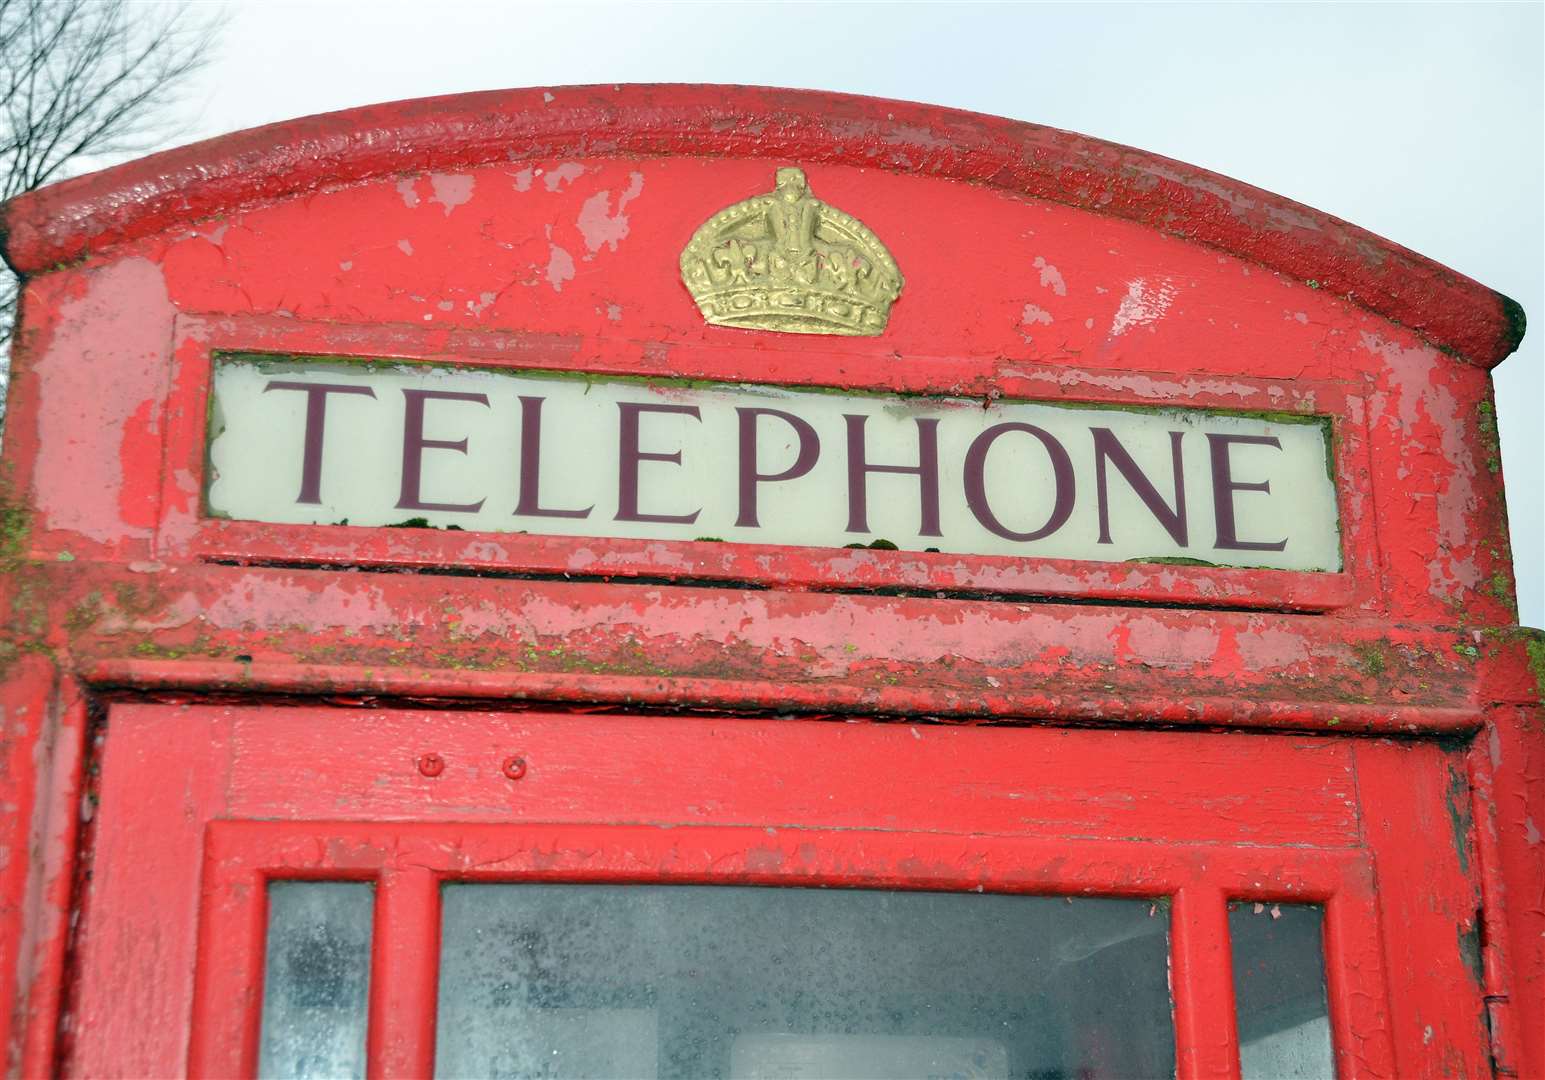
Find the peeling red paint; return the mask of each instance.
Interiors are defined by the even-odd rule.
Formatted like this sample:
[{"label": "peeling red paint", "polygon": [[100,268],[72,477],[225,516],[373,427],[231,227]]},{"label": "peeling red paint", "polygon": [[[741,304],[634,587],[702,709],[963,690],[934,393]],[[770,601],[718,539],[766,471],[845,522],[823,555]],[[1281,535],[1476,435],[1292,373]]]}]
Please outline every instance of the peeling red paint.
[{"label": "peeling red paint", "polygon": [[41,528],[76,534],[88,542],[113,547],[149,537],[154,520],[154,504],[146,505],[147,495],[158,483],[156,472],[127,477],[124,463],[142,461],[122,454],[131,439],[159,451],[157,416],[165,393],[165,349],[170,338],[172,313],[161,268],[151,261],[132,258],[88,273],[83,295],[62,305],[50,350],[33,358],[32,367],[58,406],[38,413],[38,450],[32,479],[36,491],[90,490],[96,499],[62,498],[40,502]]},{"label": "peeling red paint", "polygon": [[[1473,282],[1319,213],[1186,166],[1060,132],[925,107],[781,91],[575,88],[403,103],[241,134],[30,194],[4,207],[9,257],[29,272],[4,460],[7,520],[0,591],[0,802],[0,1016],[11,1074],[107,1070],[101,1045],[58,1041],[69,919],[86,918],[82,972],[121,946],[136,955],[196,957],[199,893],[173,890],[149,933],[93,921],[90,904],[136,874],[187,875],[210,806],[243,816],[366,814],[350,793],[370,791],[383,818],[424,820],[383,844],[377,824],[284,832],[283,864],[405,875],[403,920],[428,919],[434,878],[404,859],[467,872],[510,851],[435,828],[510,812],[510,779],[495,798],[459,772],[456,742],[516,729],[530,769],[517,786],[538,801],[567,739],[621,747],[638,727],[639,755],[674,752],[644,780],[591,793],[596,798],[693,799],[647,820],[741,825],[798,789],[785,775],[756,774],[718,791],[738,757],[714,758],[706,731],[804,750],[811,784],[856,785],[853,799],[788,811],[807,836],[708,841],[717,872],[735,879],[1134,891],[1172,888],[1177,1050],[1184,1077],[1235,1072],[1225,899],[1253,874],[1271,879],[1261,897],[1348,896],[1326,927],[1344,1075],[1482,1073],[1488,1053],[1525,1076],[1545,1069],[1545,894],[1538,855],[1545,814],[1539,679],[1514,620],[1501,480],[1488,439],[1489,368],[1517,339],[1505,302]],[[1333,573],[904,552],[267,524],[213,519],[202,512],[210,361],[219,351],[334,356],[963,397],[1274,412],[1326,418],[1333,431],[1344,567]],[[716,209],[767,190],[781,165],[801,164],[820,198],[864,220],[891,248],[908,281],[882,338],[796,338],[706,326],[679,280],[680,248]],[[109,713],[102,780],[162,828],[148,858],[95,861],[76,836],[87,706]],[[412,1072],[432,1010],[432,961],[395,950],[403,1036],[371,1036],[376,1066]],[[531,848],[532,873],[581,867],[613,814],[576,788],[546,806],[570,826]],[[1033,797],[1052,845],[1102,827],[1109,842],[1082,865],[1052,849],[1027,859],[969,839]],[[188,1015],[188,978],[136,982],[115,1005],[85,989],[71,1031],[107,1015]],[[170,784],[124,759],[122,716],[181,722]],[[708,873],[695,847],[641,842],[611,855],[606,874]],[[375,753],[402,729],[404,779],[372,787],[356,756],[328,757],[332,739]],[[954,840],[832,839],[824,830],[869,828],[880,805]],[[950,803],[977,778],[1040,762],[1041,786],[1003,780],[1002,803]],[[113,1025],[123,1062],[187,1064],[153,1056],[158,1029]],[[1480,982],[1464,972],[1458,937],[1485,928]],[[851,764],[905,759],[921,778],[904,786]],[[318,743],[301,770],[264,731]],[[236,1051],[194,1033],[193,1062]],[[220,902],[242,911],[256,891],[245,877]],[[697,817],[705,790],[740,816]],[[1169,856],[1125,846],[1139,836],[1174,844]],[[425,715],[406,706],[425,699],[469,708]],[[446,763],[431,779],[414,762],[430,751]],[[160,694],[176,708],[124,703]]]}]

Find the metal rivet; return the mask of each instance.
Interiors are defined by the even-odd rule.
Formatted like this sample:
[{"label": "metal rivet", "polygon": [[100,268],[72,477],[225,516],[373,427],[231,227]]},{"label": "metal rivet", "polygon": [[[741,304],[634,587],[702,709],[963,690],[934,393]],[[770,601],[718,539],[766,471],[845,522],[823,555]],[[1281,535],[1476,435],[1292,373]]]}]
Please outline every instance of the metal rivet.
[{"label": "metal rivet", "polygon": [[504,775],[511,780],[519,780],[525,775],[527,766],[524,758],[520,756],[511,756],[504,760],[502,768]]},{"label": "metal rivet", "polygon": [[439,754],[429,753],[420,757],[417,762],[418,769],[425,777],[436,777],[443,772],[445,765],[444,759]]}]

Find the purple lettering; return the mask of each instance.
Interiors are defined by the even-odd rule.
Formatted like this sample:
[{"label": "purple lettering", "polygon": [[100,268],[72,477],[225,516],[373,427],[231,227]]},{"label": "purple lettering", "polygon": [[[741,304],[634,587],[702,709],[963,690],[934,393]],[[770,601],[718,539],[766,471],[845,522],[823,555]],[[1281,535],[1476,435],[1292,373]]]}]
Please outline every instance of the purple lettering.
[{"label": "purple lettering", "polygon": [[639,509],[639,464],[645,460],[681,464],[682,454],[680,450],[668,453],[641,451],[639,444],[640,414],[645,412],[689,415],[700,421],[699,409],[695,406],[619,402],[620,419],[619,474],[619,508],[614,520],[623,521],[689,524],[695,522],[701,510],[679,515],[641,513]]},{"label": "purple lettering", "polygon": [[1220,549],[1243,550],[1282,551],[1286,548],[1287,539],[1276,542],[1243,541],[1238,538],[1234,496],[1235,491],[1249,491],[1270,492],[1269,481],[1241,482],[1233,479],[1231,470],[1230,447],[1235,444],[1267,445],[1281,450],[1280,442],[1276,437],[1229,434],[1208,434],[1213,484],[1213,493],[1217,536],[1215,547]]},{"label": "purple lettering", "polygon": [[[964,463],[964,487],[968,505],[976,519],[991,532],[1006,539],[1024,542],[1039,540],[1056,532],[1068,520],[1074,509],[1076,479],[1072,462],[1065,448],[1047,431],[1029,424],[1014,422],[993,425],[976,437],[968,449]],[[1026,532],[1016,532],[1003,525],[991,508],[986,494],[985,469],[987,455],[996,439],[1011,431],[1025,432],[1040,440],[1052,464],[1055,493],[1053,508],[1046,523],[1039,529]]]},{"label": "purple lettering", "polygon": [[1183,431],[1171,431],[1172,471],[1175,495],[1173,509],[1165,503],[1154,485],[1142,472],[1136,462],[1109,428],[1090,428],[1094,439],[1099,533],[1098,543],[1112,544],[1110,533],[1106,462],[1111,461],[1150,512],[1176,543],[1183,547],[1188,543],[1182,450]]},{"label": "purple lettering", "polygon": [[327,395],[331,392],[376,397],[372,388],[352,385],[273,380],[264,387],[264,393],[273,390],[292,390],[304,392],[307,396],[301,484],[300,493],[295,502],[302,504],[319,504],[325,428]]},{"label": "purple lettering", "polygon": [[402,457],[402,477],[400,498],[396,505],[397,509],[407,509],[458,512],[477,512],[486,499],[466,504],[426,502],[421,499],[422,465],[423,452],[427,449],[453,450],[463,454],[467,452],[468,440],[433,440],[424,438],[424,419],[425,405],[428,400],[469,401],[488,407],[487,395],[476,393],[404,389],[405,415]]},{"label": "purple lettering", "polygon": [[938,419],[916,418],[919,442],[919,465],[913,466],[868,464],[866,459],[864,430],[867,416],[844,413],[846,423],[848,463],[849,517],[846,531],[850,533],[869,533],[867,514],[867,477],[869,473],[914,474],[919,477],[921,506],[920,536],[941,536],[940,522],[938,447]]},{"label": "purple lettering", "polygon": [[[739,426],[739,512],[735,525],[739,527],[759,527],[757,500],[759,483],[793,480],[808,474],[815,465],[819,455],[819,439],[813,427],[806,421],[790,413],[776,409],[738,407]],[[775,417],[789,424],[798,436],[799,448],[794,463],[780,473],[760,473],[757,464],[757,422],[761,416]]]},{"label": "purple lettering", "polygon": [[515,515],[560,518],[586,518],[592,512],[593,506],[582,509],[549,509],[540,507],[540,491],[541,411],[545,398],[521,395],[521,446],[519,494]]}]

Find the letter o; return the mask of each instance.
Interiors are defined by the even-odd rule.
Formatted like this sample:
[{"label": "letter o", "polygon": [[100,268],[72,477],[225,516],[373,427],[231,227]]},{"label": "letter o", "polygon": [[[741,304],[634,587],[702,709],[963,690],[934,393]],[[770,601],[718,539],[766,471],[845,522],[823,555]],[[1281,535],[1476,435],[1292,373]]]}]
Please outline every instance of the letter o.
[{"label": "letter o", "polygon": [[[1072,461],[1064,447],[1047,431],[1026,423],[1010,422],[991,426],[975,438],[966,453],[964,465],[964,486],[967,503],[979,523],[995,535],[1019,542],[1035,541],[1053,534],[1064,525],[1073,512],[1076,484]],[[988,501],[985,486],[985,465],[987,455],[996,439],[1011,431],[1020,431],[1037,437],[1045,448],[1052,465],[1056,492],[1053,508],[1047,521],[1040,529],[1019,533],[1004,526],[994,513]]]}]

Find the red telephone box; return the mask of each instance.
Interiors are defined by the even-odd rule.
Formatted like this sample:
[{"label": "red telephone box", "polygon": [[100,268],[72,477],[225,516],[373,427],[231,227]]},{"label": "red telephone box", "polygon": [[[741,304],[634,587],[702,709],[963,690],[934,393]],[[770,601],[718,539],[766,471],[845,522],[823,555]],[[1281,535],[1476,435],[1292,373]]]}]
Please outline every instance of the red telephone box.
[{"label": "red telephone box", "polygon": [[3,207],[7,258],[27,275],[5,445],[0,1000],[9,1074],[28,1076],[1474,1076],[1545,1074],[1542,641],[1516,624],[1489,369],[1515,348],[1524,322],[1511,300],[1342,221],[1182,164],[1064,132],[925,106],[804,92],[717,87],[611,87],[502,92],[379,106],[236,134],[44,189]]}]

